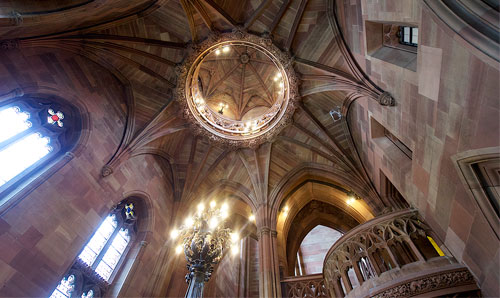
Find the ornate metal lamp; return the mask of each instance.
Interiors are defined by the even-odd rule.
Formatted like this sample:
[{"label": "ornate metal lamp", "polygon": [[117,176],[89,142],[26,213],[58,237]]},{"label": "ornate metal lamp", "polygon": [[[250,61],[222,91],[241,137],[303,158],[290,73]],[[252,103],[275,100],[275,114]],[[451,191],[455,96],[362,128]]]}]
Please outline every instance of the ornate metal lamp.
[{"label": "ornate metal lamp", "polygon": [[187,262],[187,267],[189,272],[186,276],[186,281],[189,285],[185,298],[203,297],[204,283],[209,281],[215,265],[222,259],[224,251],[232,243],[232,252],[237,254],[238,248],[236,244],[240,237],[228,228],[224,227],[225,220],[228,216],[228,208],[227,204],[223,204],[220,209],[216,209],[216,203],[212,201],[209,208],[205,208],[203,203],[199,203],[196,215],[186,218],[183,225],[179,230],[175,229],[171,232],[171,236],[174,240],[179,237],[182,243],[176,249],[176,253],[184,252]]}]

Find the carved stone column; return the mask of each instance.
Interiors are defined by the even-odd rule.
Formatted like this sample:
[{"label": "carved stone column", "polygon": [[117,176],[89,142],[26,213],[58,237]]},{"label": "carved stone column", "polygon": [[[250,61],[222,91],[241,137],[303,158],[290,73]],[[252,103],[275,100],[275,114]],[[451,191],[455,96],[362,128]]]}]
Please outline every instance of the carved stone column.
[{"label": "carved stone column", "polygon": [[259,256],[260,268],[259,289],[260,297],[281,297],[279,267],[277,245],[277,232],[264,225],[263,227],[259,227]]}]

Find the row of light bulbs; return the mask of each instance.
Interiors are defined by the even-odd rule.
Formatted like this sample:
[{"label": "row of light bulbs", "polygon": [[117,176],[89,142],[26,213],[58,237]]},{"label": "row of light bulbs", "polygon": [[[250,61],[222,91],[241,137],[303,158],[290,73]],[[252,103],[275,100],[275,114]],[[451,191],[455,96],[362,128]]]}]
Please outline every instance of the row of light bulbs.
[{"label": "row of light bulbs", "polygon": [[226,53],[230,52],[230,46],[224,46],[221,48],[219,48],[215,50],[215,53],[217,56],[221,54],[222,53]]},{"label": "row of light bulbs", "polygon": [[[235,232],[230,234],[231,240],[231,251],[233,255],[237,254],[239,251],[239,246],[236,244],[239,240],[239,234]],[[220,210],[220,216],[223,220],[227,218],[229,214],[229,208],[227,203],[223,203]],[[217,216],[212,216],[208,221],[209,228],[213,230],[217,227],[220,222]],[[184,229],[188,228],[189,229],[194,226],[194,219],[191,215],[184,220]],[[200,217],[205,209],[205,204],[200,202],[197,206],[197,213]],[[174,228],[170,234],[171,237],[174,241],[179,235],[181,230]],[[183,250],[183,245],[178,245],[175,250],[175,254],[180,254]],[[209,205],[210,209],[214,210],[216,206],[216,201],[211,201]],[[252,213],[249,217],[249,221],[255,221],[255,217]]]}]

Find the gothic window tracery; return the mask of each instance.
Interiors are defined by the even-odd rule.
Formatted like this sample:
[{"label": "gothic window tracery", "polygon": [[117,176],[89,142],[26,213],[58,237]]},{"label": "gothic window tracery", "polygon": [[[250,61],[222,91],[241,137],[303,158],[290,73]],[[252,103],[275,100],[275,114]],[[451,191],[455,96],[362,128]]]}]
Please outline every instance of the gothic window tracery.
[{"label": "gothic window tracery", "polygon": [[80,134],[81,125],[79,115],[75,108],[54,98],[41,98],[24,97],[15,98],[0,105],[0,165],[0,195],[12,190],[21,185],[25,186],[31,177],[36,173],[40,174],[41,169],[49,164],[57,157],[65,153],[72,148]]},{"label": "gothic window tracery", "polygon": [[71,297],[71,293],[73,292],[75,285],[74,286],[75,281],[75,277],[74,275],[70,275],[67,277],[63,278],[59,284],[51,295],[50,298],[67,298]]},{"label": "gothic window tracery", "polygon": [[[68,277],[64,277],[59,284],[50,297],[51,298],[79,297],[86,298],[101,297],[100,293],[104,293],[111,283],[119,268],[129,248],[137,229],[136,224],[136,213],[132,202],[121,201],[110,213],[104,220],[81,251],[69,272],[79,272],[76,276],[73,274]],[[79,284],[77,288],[73,285],[72,289],[68,291],[68,279],[71,279],[71,284]]]}]

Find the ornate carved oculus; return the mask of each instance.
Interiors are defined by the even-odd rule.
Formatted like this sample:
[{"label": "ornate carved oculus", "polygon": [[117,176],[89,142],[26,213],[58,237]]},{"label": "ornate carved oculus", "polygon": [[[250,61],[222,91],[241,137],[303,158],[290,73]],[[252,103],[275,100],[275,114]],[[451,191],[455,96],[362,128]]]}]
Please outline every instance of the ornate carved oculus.
[{"label": "ornate carved oculus", "polygon": [[212,35],[199,45],[194,45],[184,64],[179,69],[179,77],[176,97],[183,108],[184,117],[191,121],[197,134],[203,134],[216,141],[235,147],[254,147],[276,135],[291,117],[295,108],[295,102],[299,95],[297,89],[298,79],[291,64],[291,58],[273,45],[271,40],[238,31],[226,34]]}]

